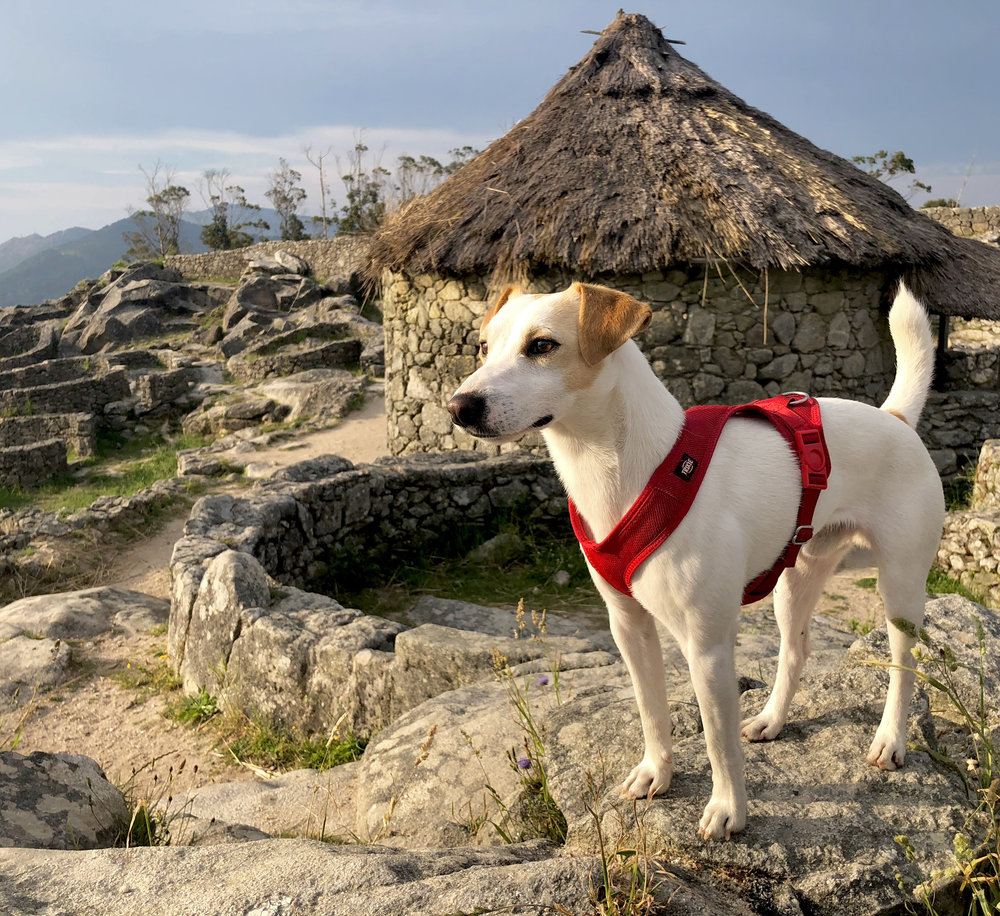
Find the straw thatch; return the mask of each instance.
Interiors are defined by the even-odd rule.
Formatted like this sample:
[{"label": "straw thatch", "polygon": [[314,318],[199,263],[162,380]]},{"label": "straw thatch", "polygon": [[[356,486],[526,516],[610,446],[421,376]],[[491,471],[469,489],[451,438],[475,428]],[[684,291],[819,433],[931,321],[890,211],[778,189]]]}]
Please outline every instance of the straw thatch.
[{"label": "straw thatch", "polygon": [[[998,316],[990,285],[1000,282],[1000,253],[977,243],[964,243],[912,208],[894,191],[845,160],[819,148],[741,100],[681,56],[643,15],[619,13],[580,63],[553,88],[536,110],[432,193],[411,203],[387,222],[374,238],[372,271],[438,272],[451,275],[490,274],[497,279],[556,267],[587,276],[644,272],[683,262],[723,260],[755,270],[843,264],[901,273],[915,267],[936,312]],[[947,280],[961,276],[960,290]]]}]

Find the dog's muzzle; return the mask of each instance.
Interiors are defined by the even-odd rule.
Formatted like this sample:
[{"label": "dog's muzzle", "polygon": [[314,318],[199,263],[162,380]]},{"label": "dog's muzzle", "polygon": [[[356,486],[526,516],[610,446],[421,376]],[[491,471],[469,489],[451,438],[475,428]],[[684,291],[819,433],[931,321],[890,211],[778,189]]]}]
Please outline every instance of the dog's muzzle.
[{"label": "dog's muzzle", "polygon": [[473,394],[456,394],[448,403],[447,408],[457,426],[467,429],[481,429],[486,410],[486,400],[482,396]]}]

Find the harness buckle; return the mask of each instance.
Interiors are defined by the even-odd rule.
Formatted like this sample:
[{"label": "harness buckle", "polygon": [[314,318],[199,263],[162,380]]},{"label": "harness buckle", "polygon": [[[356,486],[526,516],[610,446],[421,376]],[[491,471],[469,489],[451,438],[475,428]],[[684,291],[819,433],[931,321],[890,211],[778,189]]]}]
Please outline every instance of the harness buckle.
[{"label": "harness buckle", "polygon": [[788,403],[787,407],[792,407],[799,406],[806,403],[810,400],[810,396],[808,393],[800,391],[788,391],[781,394],[782,397],[790,397],[791,399]]},{"label": "harness buckle", "polygon": [[800,525],[795,529],[790,542],[797,547],[801,547],[812,538],[814,531],[812,525]]},{"label": "harness buckle", "polygon": [[826,489],[828,476],[825,452],[821,433],[815,429],[795,430],[796,447],[800,457],[800,463],[803,487],[809,489]]}]

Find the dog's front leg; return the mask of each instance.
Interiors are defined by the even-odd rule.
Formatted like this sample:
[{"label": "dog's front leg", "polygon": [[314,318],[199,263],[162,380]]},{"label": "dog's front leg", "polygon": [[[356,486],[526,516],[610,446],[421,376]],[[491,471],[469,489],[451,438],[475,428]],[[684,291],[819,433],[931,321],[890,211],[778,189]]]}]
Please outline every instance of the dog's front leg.
[{"label": "dog's front leg", "polygon": [[673,773],[671,740],[672,724],[667,701],[662,652],[653,617],[635,600],[603,588],[609,612],[610,629],[628,670],[633,684],[644,738],[644,755],[639,764],[634,767],[622,786],[622,794],[632,798],[650,797],[669,788]]},{"label": "dog's front leg", "polygon": [[728,839],[730,835],[743,829],[746,823],[747,805],[744,768],[745,764],[740,734],[739,695],[735,673],[733,640],[699,643],[697,636],[689,640],[687,656],[691,675],[702,718],[713,779],[712,795],[699,824],[699,833],[706,839]]}]

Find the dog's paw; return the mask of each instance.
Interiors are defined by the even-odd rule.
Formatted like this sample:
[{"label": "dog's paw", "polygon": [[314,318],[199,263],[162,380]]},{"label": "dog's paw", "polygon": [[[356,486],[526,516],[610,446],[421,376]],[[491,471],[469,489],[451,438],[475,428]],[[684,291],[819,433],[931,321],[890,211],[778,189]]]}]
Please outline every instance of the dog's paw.
[{"label": "dog's paw", "polygon": [[907,747],[905,739],[884,734],[879,730],[876,734],[867,756],[867,762],[885,771],[893,771],[904,765]]},{"label": "dog's paw", "polygon": [[645,757],[631,772],[621,787],[621,795],[634,799],[643,798],[651,798],[655,795],[666,791],[670,786],[673,770],[672,761],[668,756],[664,755],[658,759]]},{"label": "dog's paw", "polygon": [[731,835],[740,831],[746,826],[746,807],[727,800],[719,800],[713,797],[706,807],[699,824],[698,832],[701,837],[707,840],[729,840]]},{"label": "dog's paw", "polygon": [[765,710],[757,715],[742,721],[741,732],[743,737],[751,741],[769,741],[778,737],[784,725],[784,720],[770,715]]}]

